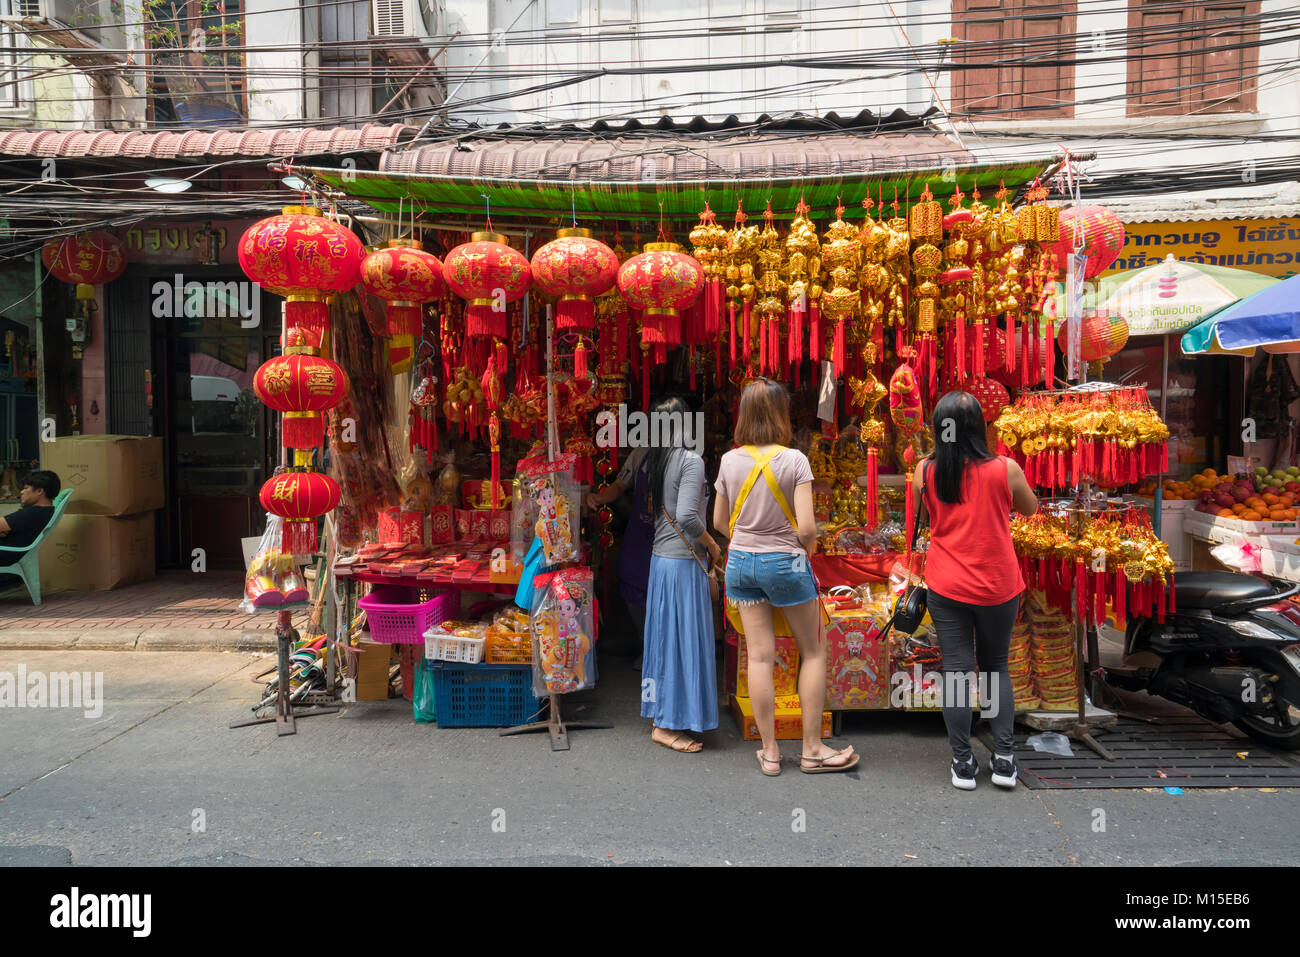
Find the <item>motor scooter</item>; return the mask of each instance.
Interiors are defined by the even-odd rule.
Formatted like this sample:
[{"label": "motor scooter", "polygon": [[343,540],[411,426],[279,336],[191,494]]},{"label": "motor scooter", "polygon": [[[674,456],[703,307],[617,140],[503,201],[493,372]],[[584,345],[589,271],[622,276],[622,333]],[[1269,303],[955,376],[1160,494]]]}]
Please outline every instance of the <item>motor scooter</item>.
[{"label": "motor scooter", "polygon": [[1177,703],[1216,723],[1231,722],[1256,741],[1284,750],[1300,750],[1300,607],[1286,599],[1300,592],[1300,584],[1230,572],[1183,572],[1175,575],[1174,611],[1161,624],[1149,617],[1130,617],[1125,630],[1123,664],[1106,668],[1106,683],[1128,690],[1144,690]]}]

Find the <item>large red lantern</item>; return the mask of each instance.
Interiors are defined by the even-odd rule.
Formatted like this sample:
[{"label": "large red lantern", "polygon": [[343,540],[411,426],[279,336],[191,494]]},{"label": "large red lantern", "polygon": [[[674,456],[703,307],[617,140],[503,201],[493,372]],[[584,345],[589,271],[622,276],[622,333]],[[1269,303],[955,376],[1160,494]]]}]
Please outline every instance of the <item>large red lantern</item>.
[{"label": "large red lantern", "polygon": [[315,350],[303,347],[290,347],[285,350],[285,354],[268,360],[255,373],[253,385],[258,398],[269,407],[283,413],[282,430],[284,447],[292,449],[311,449],[321,445],[324,438],[324,421],[321,413],[337,406],[351,387],[344,369],[333,361],[316,355]]},{"label": "large red lantern", "polygon": [[76,285],[78,300],[88,300],[94,297],[93,287],[113,280],[121,276],[127,266],[125,249],[121,241],[106,231],[97,230],[45,243],[42,249],[42,261],[48,271],[61,281]]},{"label": "large red lantern", "polygon": [[285,206],[281,214],[258,221],[243,234],[238,245],[238,261],[245,273],[260,285],[287,299],[286,324],[291,329],[309,330],[317,341],[330,324],[326,295],[353,288],[358,282],[363,249],[359,240],[351,231],[327,218],[315,207]]},{"label": "large red lantern", "polygon": [[1076,231],[1082,243],[1082,251],[1088,255],[1084,279],[1094,278],[1113,264],[1122,249],[1125,239],[1124,226],[1116,214],[1107,208],[1094,205],[1065,208],[1061,211],[1059,229],[1059,240],[1048,249],[1057,256],[1063,271],[1066,258],[1075,251]]},{"label": "large red lantern", "polygon": [[594,298],[609,290],[614,285],[619,269],[617,257],[607,245],[593,238],[590,229],[574,227],[558,229],[556,239],[537,250],[530,263],[534,283],[543,293],[558,297],[556,324],[558,328],[592,329],[595,325]]},{"label": "large red lantern", "polygon": [[444,263],[444,278],[453,292],[468,303],[466,313],[466,334],[470,336],[492,336],[502,340],[508,337],[506,306],[522,298],[530,286],[531,276],[529,262],[522,254],[508,246],[504,235],[488,232],[474,232],[470,242],[456,247],[449,252]]},{"label": "large red lantern", "polygon": [[[1081,335],[1081,359],[1088,362],[1103,361],[1118,353],[1125,345],[1129,336],[1129,329],[1127,321],[1117,313],[1104,312],[1090,312],[1082,317],[1080,325]],[[1057,339],[1063,352],[1068,352],[1068,324],[1063,322]]]},{"label": "large red lantern", "polygon": [[340,496],[339,486],[328,476],[301,466],[276,475],[262,485],[258,500],[266,510],[285,519],[282,547],[285,552],[297,555],[315,552],[318,543],[316,518],[331,511],[337,506]]},{"label": "large red lantern", "polygon": [[446,290],[441,260],[423,249],[417,240],[395,239],[388,242],[387,247],[373,252],[362,261],[360,269],[361,283],[367,291],[386,302],[387,335],[420,337],[422,330],[423,304],[441,298]]},{"label": "large red lantern", "polygon": [[665,242],[647,243],[642,254],[629,258],[619,270],[617,282],[620,293],[631,308],[642,311],[643,343],[677,344],[681,342],[681,313],[694,303],[703,288],[704,278],[703,268],[694,258],[681,252],[678,244]]}]

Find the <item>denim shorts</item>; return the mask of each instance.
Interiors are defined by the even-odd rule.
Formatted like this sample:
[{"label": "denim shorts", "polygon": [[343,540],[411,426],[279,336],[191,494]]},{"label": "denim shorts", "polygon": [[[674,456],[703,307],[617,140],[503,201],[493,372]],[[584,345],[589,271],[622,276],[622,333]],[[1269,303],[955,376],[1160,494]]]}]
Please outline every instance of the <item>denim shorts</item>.
[{"label": "denim shorts", "polygon": [[753,553],[730,549],[726,569],[726,592],[729,598],[739,603],[767,601],[774,607],[788,607],[814,600],[817,596],[816,586],[808,558],[803,552]]}]

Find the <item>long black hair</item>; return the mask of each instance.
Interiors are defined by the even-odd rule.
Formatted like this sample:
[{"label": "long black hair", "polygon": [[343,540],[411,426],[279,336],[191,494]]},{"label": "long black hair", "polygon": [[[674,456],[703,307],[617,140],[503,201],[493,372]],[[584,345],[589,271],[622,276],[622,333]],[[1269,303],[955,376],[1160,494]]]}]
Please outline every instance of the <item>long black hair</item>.
[{"label": "long black hair", "polygon": [[967,392],[953,391],[941,397],[935,407],[932,420],[935,445],[933,455],[934,466],[929,471],[938,500],[946,504],[961,503],[962,480],[968,463],[989,461],[994,457],[988,450],[986,439],[986,425],[981,406],[977,398]]},{"label": "long black hair", "polygon": [[[669,461],[674,451],[685,446],[684,428],[687,417],[692,414],[689,404],[682,398],[674,396],[657,403],[651,411],[650,437],[653,441],[646,457],[647,480],[646,487],[646,509],[653,516],[665,502],[664,491],[665,475]],[[658,421],[665,424],[662,428],[655,428],[655,415],[669,417]]]}]

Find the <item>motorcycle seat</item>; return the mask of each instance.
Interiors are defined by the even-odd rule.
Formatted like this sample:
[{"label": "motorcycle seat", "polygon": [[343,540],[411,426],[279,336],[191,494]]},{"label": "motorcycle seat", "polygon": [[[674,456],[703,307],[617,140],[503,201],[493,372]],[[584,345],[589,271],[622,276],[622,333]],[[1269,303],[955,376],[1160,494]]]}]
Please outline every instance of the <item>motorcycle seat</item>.
[{"label": "motorcycle seat", "polygon": [[1275,587],[1267,580],[1232,572],[1208,571],[1179,572],[1175,577],[1175,592],[1176,604],[1179,609],[1212,609],[1228,603],[1267,597],[1277,593]]}]

